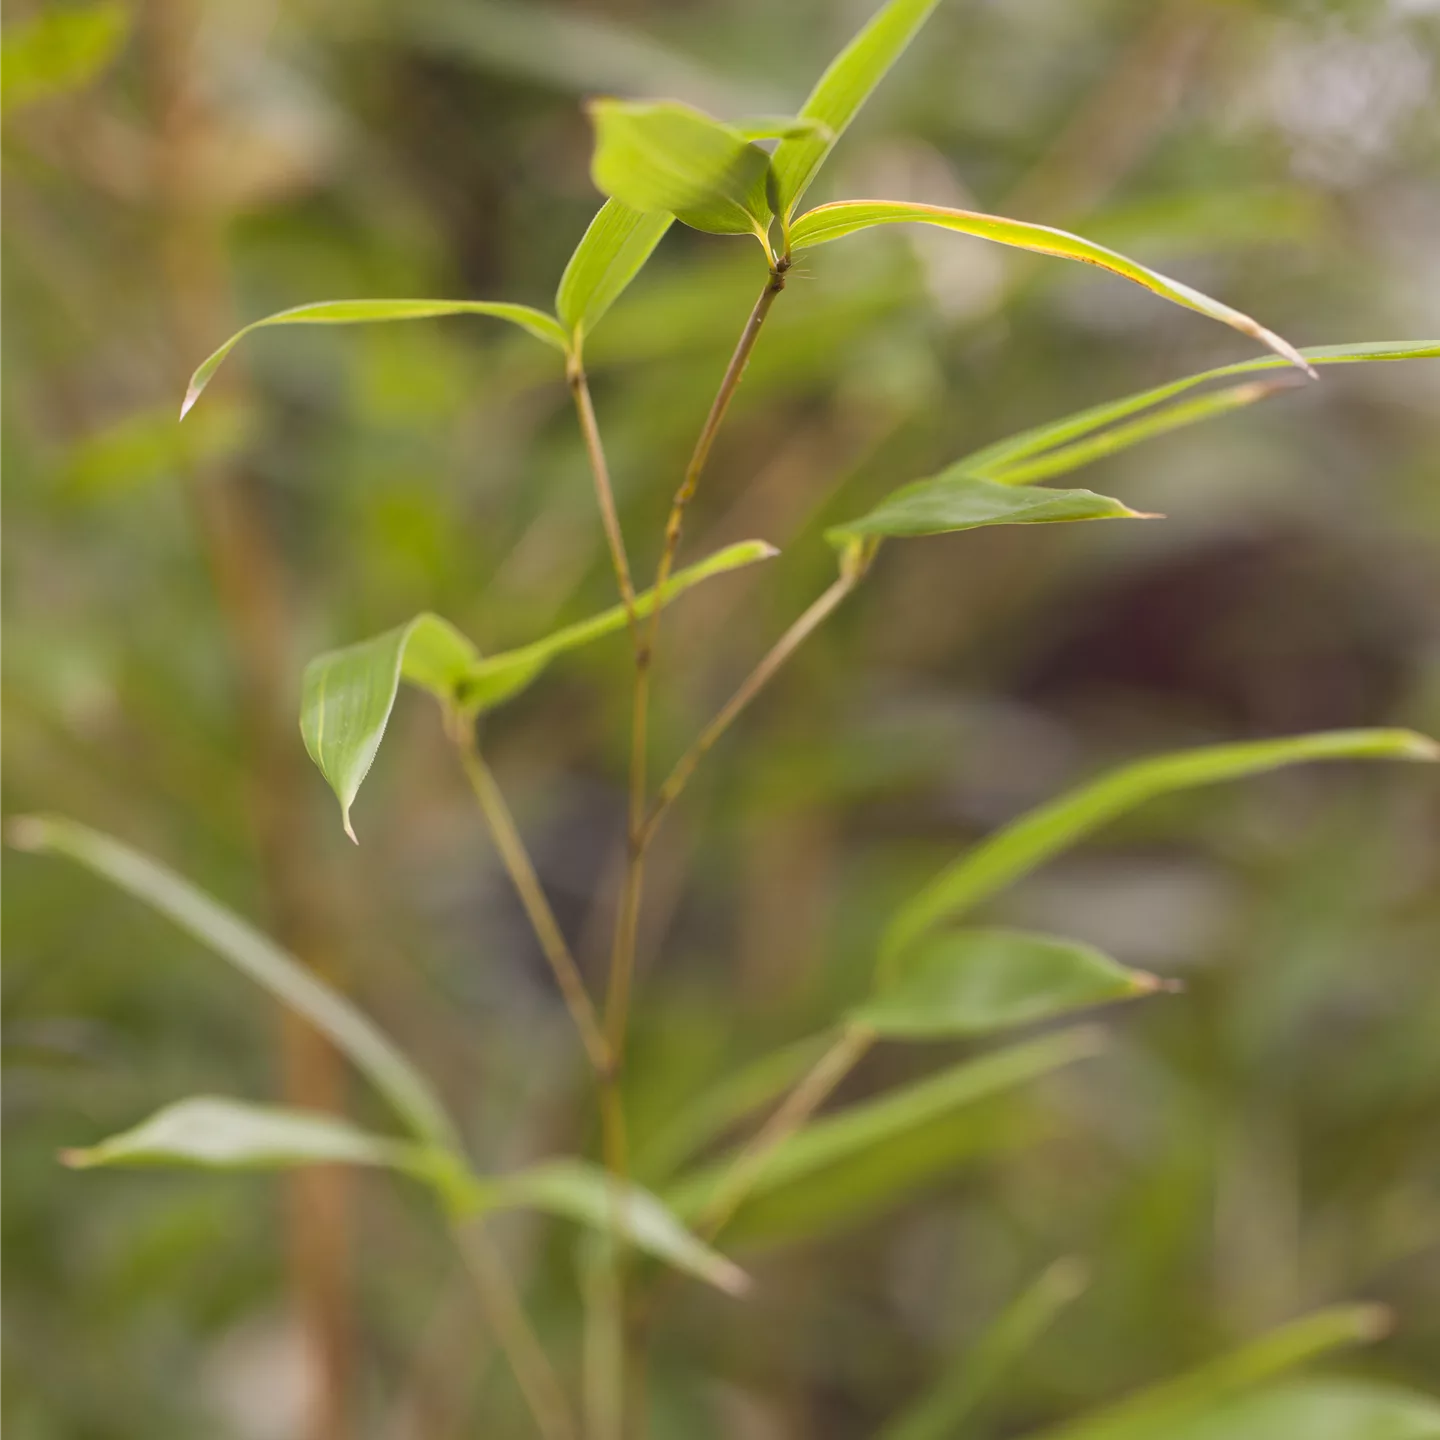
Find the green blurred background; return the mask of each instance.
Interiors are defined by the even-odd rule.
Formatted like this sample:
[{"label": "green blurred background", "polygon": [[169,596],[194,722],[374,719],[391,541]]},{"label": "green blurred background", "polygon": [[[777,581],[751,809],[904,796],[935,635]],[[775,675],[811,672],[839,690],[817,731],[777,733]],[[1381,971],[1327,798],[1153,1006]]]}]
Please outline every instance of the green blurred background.
[{"label": "green blurred background", "polygon": [[[612,602],[614,588],[556,357],[484,320],[266,334],[248,343],[182,429],[175,419],[187,372],[240,322],[310,299],[443,295],[545,303],[593,209],[585,95],[671,95],[724,114],[789,110],[872,7],[868,0],[593,0],[561,6],[464,0],[178,0],[42,8],[13,1],[4,20],[5,811],[62,810],[154,851],[321,964],[421,1058],[490,1168],[593,1144],[587,1079],[566,1017],[428,705],[404,696],[347,842],[293,727],[305,659],[433,608],[493,651]],[[1423,769],[1343,766],[1291,773],[1150,808],[990,906],[994,918],[1085,938],[1189,986],[1109,1018],[1104,1054],[749,1208],[734,1239],[759,1288],[746,1305],[686,1292],[665,1314],[652,1367],[657,1437],[867,1437],[1057,1256],[1083,1260],[1092,1282],[976,1419],[975,1436],[1017,1436],[1188,1366],[1317,1304],[1362,1297],[1394,1307],[1394,1334],[1331,1368],[1432,1389],[1440,1384],[1440,788]],[[716,1076],[824,1023],[857,994],[888,910],[964,842],[1108,762],[1176,745],[1365,723],[1440,729],[1440,366],[1332,369],[1317,386],[1130,452],[1077,480],[1170,516],[1164,524],[983,531],[887,548],[870,580],[728,737],[664,831],[651,866],[629,1103],[639,1146]],[[186,1092],[334,1099],[335,1068],[239,979],[137,906],[54,861],[8,855],[4,882],[6,1419],[15,1440],[510,1435],[489,1345],[423,1197],[371,1176],[299,1190],[272,1179],[62,1171],[55,1150],[113,1132]],[[946,0],[826,168],[824,191],[973,206],[1074,228],[1222,297],[1302,345],[1440,334],[1440,5],[1423,0]],[[766,331],[691,518],[686,555],[758,535],[783,557],[694,591],[666,620],[654,729],[658,773],[832,572],[823,526],[979,445],[1058,414],[1251,353],[1241,338],[1089,268],[1015,258],[969,239],[885,231],[807,256]],[[764,269],[757,249],[675,229],[587,350],[633,559],[651,567],[669,495]],[[561,918],[591,975],[601,972],[623,819],[629,660],[623,636],[568,658],[486,726],[487,746]],[[573,1235],[521,1223],[505,1236],[548,1339],[572,1343]],[[873,1056],[841,1096],[855,1099],[964,1053],[932,1045]],[[346,1103],[383,1124],[358,1085]]]}]

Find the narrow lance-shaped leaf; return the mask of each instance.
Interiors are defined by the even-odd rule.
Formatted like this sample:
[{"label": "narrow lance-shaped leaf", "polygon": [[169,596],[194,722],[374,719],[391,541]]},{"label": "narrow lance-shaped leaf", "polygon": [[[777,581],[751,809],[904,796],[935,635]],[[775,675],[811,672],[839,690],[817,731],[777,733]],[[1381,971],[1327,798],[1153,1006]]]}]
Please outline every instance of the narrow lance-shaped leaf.
[{"label": "narrow lance-shaped leaf", "polygon": [[771,157],[738,131],[686,105],[675,102],[634,102],[606,99],[593,102],[589,107],[597,138],[590,172],[597,189],[639,211],[669,213],[693,228],[717,234],[766,234],[770,218],[767,188]]},{"label": "narrow lance-shaped leaf", "polygon": [[355,1063],[418,1138],[442,1148],[455,1149],[455,1129],[428,1083],[381,1031],[347,999],[323,983],[307,968],[235,914],[161,864],[109,836],[60,817],[30,816],[14,821],[9,837],[18,848],[64,855],[152,907],[237,968],[289,1008],[307,1019]]},{"label": "narrow lance-shaped leaf", "polygon": [[[811,1122],[775,1150],[757,1176],[748,1194],[755,1199],[919,1128],[966,1105],[1014,1088],[1063,1066],[1098,1053],[1105,1040],[1102,1033],[1092,1028],[1080,1028],[1015,1046],[965,1062],[923,1080]],[[728,1156],[686,1176],[665,1192],[665,1198],[680,1217],[690,1219],[702,1213],[724,1184],[734,1159]]]},{"label": "narrow lance-shaped leaf", "polygon": [[1163,983],[1147,973],[1127,969],[1089,945],[1053,937],[1003,929],[951,932],[925,938],[905,958],[902,972],[850,1013],[850,1019],[890,1039],[931,1039],[977,1035],[1057,1017],[1080,1009],[1155,992]]},{"label": "narrow lance-shaped leaf", "polygon": [[820,206],[797,219],[790,233],[793,250],[829,242],[884,223],[925,223],[1029,251],[1086,263],[1111,271],[1179,305],[1222,322],[1263,343],[1291,363],[1313,376],[1313,369],[1293,346],[1248,316],[1186,285],[1152,270],[1108,248],[1052,227],[969,211],[909,202],[854,200]]},{"label": "narrow lance-shaped leaf", "polygon": [[827,540],[840,548],[861,537],[918,537],[995,525],[1052,523],[1128,518],[1155,518],[1132,509],[1119,501],[1087,490],[1026,490],[965,474],[959,467],[951,467],[937,476],[901,487],[865,516],[827,531]]},{"label": "narrow lance-shaped leaf", "polygon": [[[1290,368],[1290,361],[1264,356],[1202,372],[1115,400],[1096,405],[996,442],[963,458],[956,466],[965,472],[1010,483],[1027,483],[1042,475],[1020,466],[1018,462],[1054,452],[1056,448],[1084,437],[1204,384],[1258,372]],[[1304,348],[1299,353],[1311,366],[1321,366],[1440,357],[1440,340],[1373,342]],[[1168,430],[1219,414],[1233,406],[1227,402],[1212,409],[1180,410],[1175,406],[1160,413],[1170,418],[1163,427]],[[1112,444],[1109,449],[1087,455],[1072,448],[1066,470],[1159,432],[1128,430],[1123,444]],[[1220,392],[1234,399],[1243,387]]]},{"label": "narrow lance-shaped leaf", "polygon": [[484,315],[511,322],[564,353],[568,349],[569,335],[555,318],[530,306],[501,302],[393,299],[331,301],[298,306],[255,321],[231,336],[198,367],[191,379],[181,410],[181,419],[188,413],[232,349],[247,335],[256,330],[279,325],[338,325],[412,320],[462,314]]},{"label": "narrow lance-shaped leaf", "polygon": [[576,350],[644,265],[672,223],[672,216],[661,212],[647,213],[630,207],[613,198],[606,201],[592,221],[563,272],[556,298],[557,315],[569,332]]},{"label": "narrow lance-shaped leaf", "polygon": [[266,1170],[318,1164],[349,1164],[390,1168],[413,1173],[424,1173],[426,1152],[415,1146],[365,1132],[336,1116],[296,1108],[260,1105],[222,1097],[196,1096],[168,1105],[134,1128],[89,1147],[62,1152],[62,1161],[73,1169],[106,1166],[183,1166],[213,1169]]},{"label": "narrow lance-shaped leaf", "polygon": [[[617,605],[589,618],[564,627],[528,645],[475,660],[458,688],[457,702],[473,712],[495,707],[529,685],[556,656],[625,629],[629,618],[623,605]],[[709,578],[774,557],[780,552],[765,541],[753,540],[733,544],[672,575],[663,589],[666,605],[682,593]],[[647,617],[657,604],[654,588],[637,595],[634,608],[638,617]]]},{"label": "narrow lance-shaped leaf", "polygon": [[1387,1385],[1339,1379],[1292,1381],[1214,1408],[1192,1420],[1146,1431],[1142,1440],[1300,1440],[1440,1440],[1440,1403],[1432,1396]]},{"label": "narrow lance-shaped leaf", "polygon": [[617,1188],[614,1179],[599,1167],[577,1160],[560,1158],[498,1179],[487,1202],[494,1207],[517,1206],[536,1208],[568,1217],[605,1234],[613,1228],[617,1194],[626,1235],[634,1246],[732,1295],[742,1294],[750,1287],[746,1274],[688,1230],[672,1210],[651,1192],[632,1184]]},{"label": "narrow lance-shaped leaf", "polygon": [[319,656],[306,667],[302,688],[301,731],[306,750],[340,800],[344,829],[353,841],[356,837],[350,818],[351,806],[377,752],[402,678],[435,695],[444,705],[452,702],[460,682],[480,656],[474,646],[446,621],[427,613],[369,640]]},{"label": "narrow lance-shaped leaf", "polygon": [[[557,631],[532,644],[485,659],[466,638],[441,618],[426,613],[368,640],[316,657],[307,667],[302,688],[301,731],[307,750],[340,800],[346,833],[355,839],[350,810],[381,743],[402,679],[430,693],[445,706],[471,716],[512,697],[533,681],[555,656],[622,629],[628,621],[622,605]],[[666,603],[705,579],[775,555],[774,548],[759,540],[735,544],[672,576],[665,586]],[[637,615],[649,615],[656,604],[653,589],[635,598]]]},{"label": "narrow lance-shaped leaf", "polygon": [[1063,1309],[1083,1292],[1089,1280],[1084,1264],[1066,1257],[1051,1265],[1011,1303],[977,1341],[968,1341],[939,1380],[879,1432],[878,1440],[952,1440],[981,1403],[993,1393],[1008,1370],[1025,1357]]},{"label": "narrow lance-shaped leaf", "polygon": [[824,128],[816,134],[786,138],[774,153],[773,166],[781,214],[788,220],[795,205],[852,119],[931,14],[938,0],[889,0],[826,69],[799,113],[802,118],[818,122]]},{"label": "narrow lance-shaped leaf", "polygon": [[[1188,1373],[1147,1388],[1100,1411],[1046,1431],[1034,1440],[1156,1440],[1176,1434],[1182,1424],[1220,1410],[1223,1405],[1322,1355],[1357,1344],[1373,1342],[1389,1329],[1389,1314],[1383,1307],[1367,1304],[1333,1306],[1285,1324]],[[1287,1433],[1283,1440],[1318,1440],[1310,1430]],[[1371,1440],[1363,1431],[1352,1440]]]},{"label": "narrow lance-shaped leaf", "polygon": [[1434,760],[1440,757],[1440,748],[1427,738],[1405,729],[1375,729],[1328,732],[1273,740],[1201,747],[1150,758],[1121,768],[1017,819],[946,868],[896,913],[882,940],[881,975],[890,976],[900,955],[924,933],[942,921],[955,918],[1120,814],[1165,793],[1241,778],[1293,764],[1325,760],[1358,759]]}]

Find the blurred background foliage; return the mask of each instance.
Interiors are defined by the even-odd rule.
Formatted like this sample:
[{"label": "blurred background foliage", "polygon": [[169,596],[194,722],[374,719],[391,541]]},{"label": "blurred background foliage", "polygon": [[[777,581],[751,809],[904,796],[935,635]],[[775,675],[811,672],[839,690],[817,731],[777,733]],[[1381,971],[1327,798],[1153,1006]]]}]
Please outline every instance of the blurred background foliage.
[{"label": "blurred background foliage", "polygon": [[[469,320],[257,336],[182,429],[175,420],[186,374],[239,322],[309,299],[412,294],[545,301],[592,211],[584,95],[674,95],[724,114],[792,109],[870,1],[161,0],[38,7],[15,0],[4,26],[5,808],[62,810],[144,845],[322,962],[437,1076],[486,1166],[594,1144],[579,1048],[429,707],[405,696],[347,843],[293,727],[305,659],[433,608],[493,651],[610,603],[614,587],[558,362],[527,339]],[[1392,1306],[1394,1333],[1330,1369],[1430,1389],[1440,1382],[1440,794],[1423,770],[1338,766],[1158,804],[989,906],[992,917],[1085,938],[1189,986],[1115,1016],[1102,1054],[751,1204],[734,1238],[759,1287],[746,1304],[687,1291],[665,1313],[652,1366],[657,1436],[868,1437],[1059,1256],[1082,1262],[1090,1283],[991,1394],[966,1433],[1000,1438],[1058,1422],[1341,1297]],[[717,751],[652,852],[630,1103],[638,1152],[719,1075],[820,1026],[857,995],[889,909],[965,841],[1109,761],[1173,745],[1362,723],[1440,729],[1440,385],[1427,364],[1331,370],[1317,386],[1119,456],[1080,480],[1170,517],[1164,525],[978,531],[899,547]],[[499,1435],[490,1347],[420,1196],[373,1176],[320,1190],[322,1246],[307,1246],[303,1200],[272,1179],[62,1172],[53,1158],[188,1092],[325,1097],[338,1079],[241,981],[126,899],[59,865],[10,856],[5,888],[5,1415],[15,1438]],[[844,142],[822,188],[991,209],[1076,229],[1220,295],[1302,345],[1440,334],[1440,7],[1431,0],[947,0]],[[692,515],[687,555],[759,535],[784,555],[687,595],[665,624],[655,731],[658,772],[831,573],[822,528],[978,445],[1064,412],[1250,353],[1241,339],[1091,270],[1019,259],[956,236],[886,232],[808,255],[770,323]],[[676,228],[587,349],[633,559],[652,566],[667,500],[763,270],[757,251]],[[629,658],[621,636],[567,659],[486,727],[489,752],[579,954],[599,973],[622,834]],[[553,1343],[573,1332],[571,1237],[520,1222],[505,1236]],[[913,1046],[871,1057],[842,1100],[936,1069],[962,1049]],[[347,1394],[316,1421],[316,1343]]]}]

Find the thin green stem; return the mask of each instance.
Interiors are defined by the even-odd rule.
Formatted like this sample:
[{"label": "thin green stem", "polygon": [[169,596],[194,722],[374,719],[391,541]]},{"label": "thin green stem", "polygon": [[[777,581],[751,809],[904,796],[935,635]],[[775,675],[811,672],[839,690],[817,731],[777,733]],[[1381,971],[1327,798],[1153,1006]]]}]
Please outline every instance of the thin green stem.
[{"label": "thin green stem", "polygon": [[579,1432],[557,1377],[523,1309],[498,1251],[480,1222],[451,1215],[451,1231],[466,1268],[473,1281],[485,1316],[510,1364],[523,1397],[544,1440],[579,1440]]},{"label": "thin green stem", "polygon": [[457,717],[452,727],[461,762],[500,855],[577,1028],[591,1064],[602,1080],[613,1070],[612,1053],[605,1040],[595,1008],[568,945],[563,936],[508,807],[490,769],[480,754],[473,724]]},{"label": "thin green stem", "polygon": [[848,571],[840,576],[786,631],[744,680],[731,697],[676,764],[657,792],[648,813],[640,836],[647,847],[669,807],[674,803],[698,766],[730,726],[801,645],[855,587],[860,577],[858,572]]},{"label": "thin green stem", "polygon": [[738,1155],[697,1222],[695,1231],[710,1241],[724,1229],[747,1198],[774,1153],[802,1128],[871,1047],[877,1036],[867,1025],[848,1023],[833,1044],[795,1086]]}]

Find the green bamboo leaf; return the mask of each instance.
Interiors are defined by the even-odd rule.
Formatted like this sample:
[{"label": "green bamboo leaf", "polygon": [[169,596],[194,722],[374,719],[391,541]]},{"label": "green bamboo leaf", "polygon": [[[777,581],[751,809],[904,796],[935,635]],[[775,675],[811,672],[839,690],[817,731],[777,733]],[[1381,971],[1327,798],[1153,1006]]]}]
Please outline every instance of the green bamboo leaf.
[{"label": "green bamboo leaf", "polygon": [[234,334],[199,366],[192,376],[181,410],[181,419],[188,413],[232,349],[248,334],[262,328],[283,325],[337,325],[410,320],[462,314],[484,315],[509,321],[565,354],[569,345],[569,335],[555,318],[529,306],[500,302],[427,300],[349,300],[314,303],[295,307],[255,321]]},{"label": "green bamboo leaf", "polygon": [[[913,1131],[960,1108],[1017,1087],[1065,1065],[1097,1054],[1104,1042],[1103,1033],[1091,1028],[1076,1028],[967,1061],[915,1083],[812,1122],[774,1151],[749,1192],[753,1200]],[[690,1220],[703,1212],[727,1178],[734,1156],[728,1156],[682,1178],[664,1196],[681,1218]]]},{"label": "green bamboo leaf", "polygon": [[639,211],[669,213],[693,228],[712,233],[766,235],[771,215],[766,192],[771,157],[733,128],[679,102],[630,102],[603,98],[588,106],[597,134],[591,174],[597,189]]},{"label": "green bamboo leaf", "polygon": [[435,695],[445,706],[453,703],[460,685],[480,654],[464,636],[439,617],[427,613],[371,639],[318,656],[307,665],[303,679],[300,727],[305,748],[341,802],[343,827],[352,840],[356,839],[350,816],[352,803],[378,752],[402,678]]},{"label": "green bamboo leaf", "polygon": [[1171,1428],[1153,1428],[1143,1433],[1143,1440],[1426,1440],[1440,1440],[1440,1403],[1430,1396],[1389,1386],[1337,1379],[1322,1379],[1283,1384],[1218,1408],[1203,1417]]},{"label": "green bamboo leaf", "polygon": [[382,1032],[347,999],[322,982],[305,966],[229,910],[161,864],[109,836],[57,816],[27,816],[13,822],[9,838],[19,849],[67,856],[161,913],[328,1036],[384,1096],[416,1138],[439,1148],[453,1150],[457,1144],[453,1126],[430,1085]]},{"label": "green bamboo leaf", "polygon": [[96,3],[45,8],[25,19],[7,24],[0,42],[0,112],[5,115],[37,101],[76,90],[89,83],[114,59],[130,33],[131,22],[127,7],[115,0],[100,0]]},{"label": "green bamboo leaf", "polygon": [[605,1235],[613,1229],[617,1199],[622,1203],[625,1232],[632,1245],[727,1293],[740,1296],[751,1284],[744,1272],[689,1231],[670,1207],[648,1190],[633,1184],[619,1187],[604,1170],[578,1159],[557,1159],[497,1179],[487,1201],[494,1208],[517,1207],[535,1208],[575,1220]]},{"label": "green bamboo leaf", "polygon": [[[957,467],[967,473],[1015,484],[1046,477],[1059,470],[1031,471],[1018,463],[1049,452],[1204,384],[1263,371],[1292,368],[1287,360],[1265,356],[1208,370],[1115,400],[1096,405],[986,446],[957,462]],[[1440,340],[1375,342],[1303,348],[1299,354],[1313,366],[1440,357]],[[1124,440],[1087,454],[1073,447],[1065,452],[1070,458],[1063,468],[1068,470],[1156,433],[1207,418],[1273,392],[1270,388],[1245,396],[1243,386],[1219,393],[1232,398],[1228,403],[1188,411],[1175,406],[1162,412],[1169,420],[1157,429],[1127,431]]]},{"label": "green bamboo leaf", "polygon": [[1053,490],[1027,490],[966,474],[955,466],[936,476],[909,484],[895,491],[865,516],[826,531],[826,538],[840,549],[862,537],[911,537],[933,535],[994,525],[1050,523],[1126,518],[1156,518],[1134,510],[1115,499],[1081,489]]},{"label": "green bamboo leaf", "polygon": [[[1391,1320],[1385,1308],[1364,1303],[1331,1307],[1285,1324],[1186,1374],[1159,1383],[1092,1414],[1044,1432],[1034,1440],[1168,1440],[1190,1432],[1180,1427],[1199,1422],[1204,1435],[1239,1440],[1235,1432],[1209,1430],[1230,1403],[1253,1393],[1285,1373],[1337,1349],[1372,1342],[1387,1332]],[[1330,1432],[1345,1440],[1390,1440],[1390,1431],[1328,1432],[1304,1427],[1275,1434],[1273,1440],[1316,1440]],[[1272,1439],[1262,1431],[1255,1438]]]},{"label": "green bamboo leaf", "polygon": [[1088,263],[1113,272],[1177,304],[1224,323],[1261,342],[1310,375],[1316,373],[1297,349],[1250,317],[1186,285],[1155,272],[1106,247],[1051,227],[974,212],[910,202],[855,200],[820,206],[797,219],[789,235],[793,250],[829,242],[877,225],[895,223],[925,223],[1045,255]]},{"label": "green bamboo leaf", "polygon": [[788,220],[796,204],[846,127],[934,10],[937,0],[889,0],[827,68],[799,113],[802,118],[816,121],[825,128],[817,134],[785,139],[775,152],[773,164],[782,215]]},{"label": "green bamboo leaf", "polygon": [[1052,1264],[1004,1310],[994,1323],[975,1341],[965,1345],[943,1377],[882,1429],[877,1440],[952,1440],[1010,1369],[1030,1351],[1060,1312],[1083,1292],[1089,1281],[1085,1266],[1068,1257]]},{"label": "green bamboo leaf", "polygon": [[68,1167],[80,1169],[107,1166],[183,1166],[211,1169],[265,1170],[319,1164],[353,1164],[424,1173],[426,1152],[421,1148],[360,1130],[337,1116],[287,1107],[258,1105],[222,1097],[196,1096],[167,1106],[134,1128],[86,1148],[63,1151],[61,1158]]},{"label": "green bamboo leaf", "polygon": [[[530,684],[556,656],[625,629],[629,619],[623,605],[618,605],[563,628],[528,645],[473,661],[457,690],[457,701],[471,712],[486,710],[506,701]],[[753,540],[733,544],[672,575],[664,587],[664,603],[669,604],[673,599],[706,579],[774,557],[779,552],[765,541]],[[653,588],[636,596],[635,610],[638,617],[649,616],[655,607],[656,599]]]},{"label": "green bamboo leaf", "polygon": [[980,1035],[1061,1015],[1071,1011],[1154,992],[1163,985],[1155,976],[1125,968],[1094,948],[1074,941],[1004,929],[950,932],[925,938],[906,956],[902,974],[854,1010],[848,1018],[890,1039],[919,1039]]},{"label": "green bamboo leaf", "polygon": [[1425,737],[1400,728],[1326,732],[1289,738],[1202,747],[1158,756],[1127,765],[1026,814],[976,846],[944,870],[896,913],[882,940],[880,962],[882,975],[891,976],[900,954],[940,921],[952,920],[1113,818],[1149,800],[1170,792],[1237,779],[1297,763],[1346,759],[1392,759],[1433,761],[1440,758],[1440,747]]},{"label": "green bamboo leaf", "polygon": [[562,274],[556,298],[557,315],[570,334],[573,347],[578,350],[585,336],[591,331],[640,270],[673,222],[670,214],[646,213],[633,209],[616,199],[608,199],[590,224]]}]

